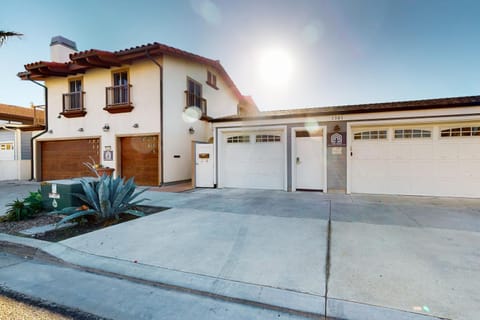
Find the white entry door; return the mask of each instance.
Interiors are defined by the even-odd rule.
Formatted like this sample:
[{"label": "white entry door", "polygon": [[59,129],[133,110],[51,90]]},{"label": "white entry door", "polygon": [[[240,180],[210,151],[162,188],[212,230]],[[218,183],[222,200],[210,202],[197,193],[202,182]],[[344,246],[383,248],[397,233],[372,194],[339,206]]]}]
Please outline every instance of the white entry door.
[{"label": "white entry door", "polygon": [[214,187],[214,173],[213,150],[213,144],[205,144],[197,143],[195,146],[195,183],[196,187]]},{"label": "white entry door", "polygon": [[296,176],[296,189],[323,190],[325,189],[324,182],[324,145],[323,136],[315,136],[311,137],[305,136],[300,137],[296,136],[296,154],[295,158]]}]

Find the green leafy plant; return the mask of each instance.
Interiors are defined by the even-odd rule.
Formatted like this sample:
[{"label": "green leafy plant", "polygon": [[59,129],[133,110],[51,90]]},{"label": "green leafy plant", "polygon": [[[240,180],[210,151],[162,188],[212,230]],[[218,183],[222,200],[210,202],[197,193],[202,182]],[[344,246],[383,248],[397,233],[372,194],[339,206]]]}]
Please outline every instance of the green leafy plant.
[{"label": "green leafy plant", "polygon": [[7,210],[6,215],[0,218],[0,221],[18,221],[27,219],[32,217],[37,214],[43,210],[42,197],[39,191],[35,192],[30,192],[29,196],[23,200],[16,199],[16,200],[6,205],[9,209]]},{"label": "green leafy plant", "polygon": [[7,210],[6,214],[3,218],[2,216],[2,221],[17,221],[24,220],[32,216],[33,212],[28,208],[23,200],[16,199],[16,200],[6,205],[6,206],[10,208]]},{"label": "green leafy plant", "polygon": [[29,196],[24,200],[26,206],[31,210],[33,214],[36,214],[42,211],[43,209],[42,195],[41,195],[40,191],[35,191],[37,192],[30,192]]},{"label": "green leafy plant", "polygon": [[51,212],[57,214],[69,214],[57,224],[61,224],[80,217],[93,216],[100,221],[112,219],[118,220],[120,214],[130,214],[138,216],[144,216],[143,212],[134,209],[134,207],[146,199],[134,201],[138,196],[148,189],[144,189],[134,194],[136,187],[133,177],[126,181],[121,177],[114,178],[110,176],[102,175],[97,182],[84,179],[79,179],[85,194],[73,194],[87,205],[79,207],[69,207],[56,211]]}]

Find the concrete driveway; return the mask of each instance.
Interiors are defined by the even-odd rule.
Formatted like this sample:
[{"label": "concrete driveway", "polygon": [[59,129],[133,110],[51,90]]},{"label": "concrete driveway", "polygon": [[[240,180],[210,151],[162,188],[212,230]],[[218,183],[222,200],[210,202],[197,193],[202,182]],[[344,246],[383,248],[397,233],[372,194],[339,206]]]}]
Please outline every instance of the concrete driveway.
[{"label": "concrete driveway", "polygon": [[[172,209],[140,219],[63,241],[62,245],[99,257],[111,258],[122,268],[127,261],[166,271],[170,271],[187,279],[184,283],[193,287],[198,286],[198,281],[210,283],[213,291],[228,295],[235,286],[252,300],[264,303],[286,303],[289,308],[322,314],[326,300],[328,315],[353,319],[432,319],[438,317],[453,319],[476,319],[480,311],[480,199],[327,194],[306,192],[289,193],[278,191],[229,189],[198,189],[192,192],[176,193],[146,192],[147,204],[171,207]],[[332,218],[330,240],[330,263],[327,262],[328,216]],[[324,300],[327,284],[328,294]]]},{"label": "concrete driveway", "polygon": [[353,196],[304,192],[288,193],[276,191],[226,189],[199,189],[192,192],[179,194],[148,192],[149,204],[172,207],[173,209],[141,219],[64,241],[70,247],[98,255],[117,258],[184,272],[303,293],[318,297],[324,296],[326,280],[325,272],[327,240],[327,221],[330,210],[332,215],[330,274],[328,280],[328,311],[339,317],[357,315],[356,319],[374,319],[363,306],[384,308],[453,319],[474,319],[480,312],[480,199],[452,199],[424,197],[373,196],[357,195]]}]

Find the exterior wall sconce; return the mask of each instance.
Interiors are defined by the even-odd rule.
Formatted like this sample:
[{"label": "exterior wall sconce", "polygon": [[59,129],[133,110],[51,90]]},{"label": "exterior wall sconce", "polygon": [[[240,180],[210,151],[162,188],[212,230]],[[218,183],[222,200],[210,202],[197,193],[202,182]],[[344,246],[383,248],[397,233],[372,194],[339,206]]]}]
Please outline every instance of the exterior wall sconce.
[{"label": "exterior wall sconce", "polygon": [[79,128],[78,130],[79,132],[83,132],[85,130],[83,128]]},{"label": "exterior wall sconce", "polygon": [[138,123],[134,123],[136,124],[133,124],[133,128],[139,128],[139,124]]},{"label": "exterior wall sconce", "polygon": [[61,114],[59,113],[57,116],[58,120],[59,119],[61,118]]},{"label": "exterior wall sconce", "polygon": [[195,129],[192,127],[190,127],[189,130],[188,130],[191,135],[193,135],[195,133]]},{"label": "exterior wall sconce", "polygon": [[54,133],[53,132],[53,130],[51,129],[47,132],[50,134]]},{"label": "exterior wall sconce", "polygon": [[111,129],[110,128],[109,124],[105,124],[102,128],[102,130],[105,132],[107,132]]}]

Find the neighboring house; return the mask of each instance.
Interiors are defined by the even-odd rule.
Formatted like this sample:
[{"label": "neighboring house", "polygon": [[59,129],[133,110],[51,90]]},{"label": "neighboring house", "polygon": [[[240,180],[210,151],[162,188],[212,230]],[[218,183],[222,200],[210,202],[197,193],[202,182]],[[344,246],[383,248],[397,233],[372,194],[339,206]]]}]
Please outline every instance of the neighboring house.
[{"label": "neighboring house", "polygon": [[77,52],[75,43],[62,37],[53,37],[51,44],[51,62],[41,61],[25,65],[26,71],[18,74],[24,80],[43,80],[48,90],[48,132],[36,139],[36,180],[50,180],[77,177],[90,174],[83,163],[92,160],[115,169],[115,174],[127,177],[135,176],[137,184],[155,186],[167,183],[188,180],[192,178],[192,141],[208,141],[213,136],[209,119],[239,114],[251,110],[249,99],[243,97],[219,61],[206,58],[158,43],[149,44],[113,52],[92,49],[87,51]]},{"label": "neighboring house", "polygon": [[293,191],[301,189],[356,193],[473,197],[480,197],[480,96],[411,101],[263,112],[255,116],[232,116],[213,120],[214,136],[217,163],[216,182],[218,187],[232,187],[273,189]]},{"label": "neighboring house", "polygon": [[42,110],[38,110],[31,108],[27,108],[3,104],[0,104],[0,180],[25,180],[31,178],[31,145],[32,131],[43,129],[44,114]]}]

